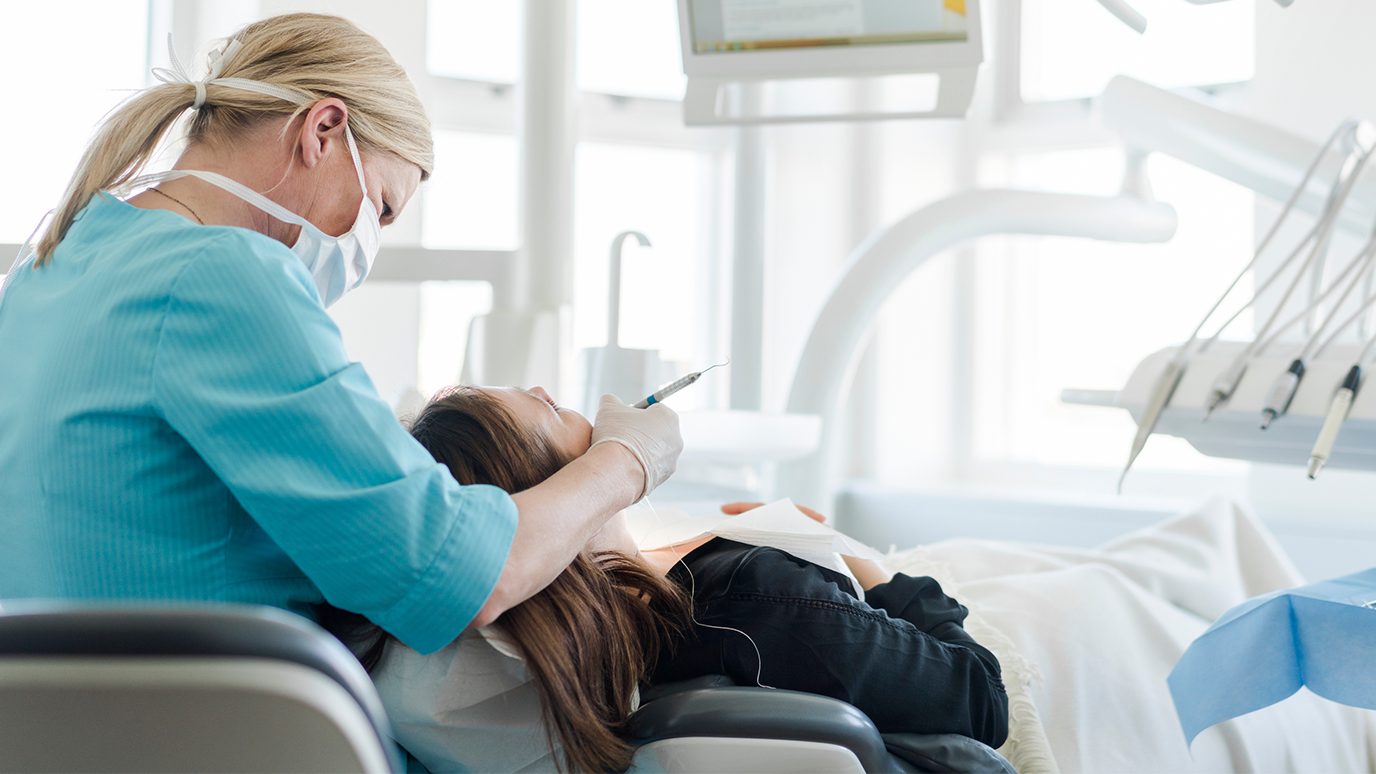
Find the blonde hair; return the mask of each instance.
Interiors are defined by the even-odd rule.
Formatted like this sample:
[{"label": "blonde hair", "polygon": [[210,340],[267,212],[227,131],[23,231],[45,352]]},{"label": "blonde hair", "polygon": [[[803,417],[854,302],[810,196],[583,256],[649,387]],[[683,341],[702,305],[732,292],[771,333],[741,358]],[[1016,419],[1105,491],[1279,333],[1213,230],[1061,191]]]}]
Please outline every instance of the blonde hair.
[{"label": "blonde hair", "polygon": [[[433,144],[429,122],[417,92],[402,68],[376,39],[343,18],[323,14],[293,13],[273,17],[247,25],[231,38],[239,42],[224,61],[218,77],[252,80],[302,94],[304,102],[298,103],[212,81],[205,85],[205,101],[188,123],[187,138],[191,142],[232,138],[267,117],[287,116],[293,120],[321,98],[336,97],[347,105],[349,126],[361,146],[389,152],[420,167],[423,180],[433,171]],[[136,177],[153,156],[166,134],[186,109],[196,105],[197,85],[190,83],[163,83],[140,91],[109,114],[86,149],[53,217],[37,244],[35,267],[47,262],[81,210],[98,191],[118,186]]]}]

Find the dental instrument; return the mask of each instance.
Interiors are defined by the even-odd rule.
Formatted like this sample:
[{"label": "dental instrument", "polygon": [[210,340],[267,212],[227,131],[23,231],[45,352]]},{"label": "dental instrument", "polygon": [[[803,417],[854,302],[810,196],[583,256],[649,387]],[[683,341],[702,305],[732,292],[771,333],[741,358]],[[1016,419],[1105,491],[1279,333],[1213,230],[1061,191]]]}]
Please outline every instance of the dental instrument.
[{"label": "dental instrument", "polygon": [[[1370,273],[1373,258],[1376,254],[1376,227],[1367,243],[1337,278],[1311,301],[1311,306],[1284,326],[1258,348],[1257,352],[1264,352],[1267,346],[1281,336],[1286,328],[1302,319],[1308,319],[1336,288],[1346,283],[1328,314],[1317,327],[1313,328],[1309,338],[1286,372],[1280,375],[1273,384],[1263,408],[1263,421],[1260,429],[1265,430],[1279,417],[1286,413],[1305,374],[1307,360],[1317,353],[1317,347],[1322,337],[1351,293],[1362,283],[1363,277]],[[1360,267],[1359,271],[1348,280],[1349,273]]]},{"label": "dental instrument", "polygon": [[1303,360],[1296,358],[1291,364],[1287,370],[1274,382],[1265,402],[1262,412],[1263,419],[1260,428],[1265,431],[1276,419],[1287,411],[1304,376],[1306,369]]},{"label": "dental instrument", "polygon": [[1186,359],[1179,356],[1186,349],[1182,346],[1175,357],[1170,361],[1154,386],[1148,405],[1139,424],[1131,446],[1128,459],[1117,482],[1117,492],[1121,495],[1126,477],[1158,423],[1161,413],[1169,402],[1185,373]]},{"label": "dental instrument", "polygon": [[[1327,463],[1342,427],[1348,416],[1363,379],[1362,366],[1376,345],[1376,336],[1371,336],[1367,340],[1331,401],[1325,419],[1310,455],[1307,472],[1312,481]],[[1364,315],[1372,304],[1376,302],[1376,294],[1371,294],[1356,312],[1345,321],[1320,347],[1319,354],[1348,326]]]},{"label": "dental instrument", "polygon": [[686,375],[662,387],[650,395],[633,405],[633,407],[644,409],[660,402],[687,387],[695,383],[706,373],[720,367],[729,366],[730,360],[721,363],[715,364],[703,370]]},{"label": "dental instrument", "polygon": [[[1260,241],[1251,260],[1236,276],[1199,323],[1189,337],[1179,348],[1155,384],[1148,404],[1140,421],[1130,449],[1129,456],[1117,484],[1117,489],[1120,494],[1127,475],[1157,426],[1162,412],[1169,403],[1184,375],[1192,346],[1197,342],[1205,326],[1248,273],[1252,271],[1293,210],[1317,170],[1339,139],[1356,130],[1357,122],[1345,121],[1334,130],[1314,157],[1270,228]],[[1316,224],[1277,271],[1256,293],[1262,292],[1299,253],[1317,233],[1320,224]],[[1223,332],[1253,302],[1249,301],[1222,325],[1214,335],[1201,346],[1201,351],[1213,344]],[[1242,367],[1238,367],[1232,382],[1233,390],[1241,377]],[[1208,408],[1205,419],[1211,414],[1216,403]]]},{"label": "dental instrument", "polygon": [[[1353,145],[1326,202],[1320,221],[1310,234],[1321,234],[1269,317],[1258,331],[1255,338],[1238,354],[1230,368],[1217,379],[1211,389],[1205,419],[1233,395],[1259,342],[1265,340],[1308,271],[1326,250],[1331,230],[1367,162],[1376,150],[1376,142],[1365,148],[1354,163],[1351,152],[1360,147],[1359,133],[1363,124],[1351,124],[1351,137]],[[1299,251],[1288,257],[1285,264],[1272,275],[1272,280],[1286,269]],[[1297,389],[1303,370],[1297,373],[1293,369],[1286,373],[1296,373],[1293,386]],[[1291,383],[1288,376],[1272,392],[1278,392]],[[1280,414],[1279,408],[1268,404],[1267,409],[1277,409],[1275,416]]]},{"label": "dental instrument", "polygon": [[1342,384],[1332,399],[1322,427],[1311,452],[1307,468],[1307,475],[1311,480],[1315,479],[1330,457],[1343,423],[1347,418],[1362,381],[1362,374],[1359,357],[1359,362],[1351,367]]}]

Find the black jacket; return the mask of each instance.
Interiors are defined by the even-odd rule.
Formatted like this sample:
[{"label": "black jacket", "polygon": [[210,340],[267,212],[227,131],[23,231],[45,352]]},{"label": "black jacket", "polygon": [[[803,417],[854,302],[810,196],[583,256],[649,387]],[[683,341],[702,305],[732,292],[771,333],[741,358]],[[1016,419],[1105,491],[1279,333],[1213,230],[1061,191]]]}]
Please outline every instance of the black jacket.
[{"label": "black jacket", "polygon": [[[868,590],[860,602],[848,577],[772,548],[756,547],[718,538],[691,552],[668,576],[692,595],[696,623],[674,650],[661,653],[652,683],[673,682],[710,674],[725,674],[741,685],[756,685],[756,675],[765,686],[817,693],[849,702],[865,712],[882,732],[958,733],[998,748],[1008,737],[1008,703],[997,658],[962,629],[968,610],[943,593],[937,581],[898,574],[891,581]],[[700,623],[745,631],[756,646],[737,632],[706,628]]]}]

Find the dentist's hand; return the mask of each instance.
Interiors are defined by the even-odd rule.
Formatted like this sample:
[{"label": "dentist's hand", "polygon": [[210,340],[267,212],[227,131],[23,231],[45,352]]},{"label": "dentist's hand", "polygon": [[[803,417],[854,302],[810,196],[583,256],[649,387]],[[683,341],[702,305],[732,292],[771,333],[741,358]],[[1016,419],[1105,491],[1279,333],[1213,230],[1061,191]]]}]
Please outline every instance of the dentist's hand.
[{"label": "dentist's hand", "polygon": [[644,410],[629,407],[613,395],[604,395],[601,399],[592,432],[592,447],[604,443],[617,443],[629,450],[642,467],[645,476],[643,489],[637,500],[642,499],[672,475],[683,447],[677,414],[660,402]]}]

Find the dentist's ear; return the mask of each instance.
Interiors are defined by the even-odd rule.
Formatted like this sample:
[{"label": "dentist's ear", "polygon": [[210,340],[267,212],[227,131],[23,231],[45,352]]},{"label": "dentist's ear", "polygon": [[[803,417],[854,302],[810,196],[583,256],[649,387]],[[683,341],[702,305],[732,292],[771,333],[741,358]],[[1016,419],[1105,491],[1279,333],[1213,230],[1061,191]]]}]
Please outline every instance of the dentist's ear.
[{"label": "dentist's ear", "polygon": [[297,135],[297,143],[302,163],[308,168],[314,168],[324,157],[332,144],[337,143],[339,149],[346,149],[343,129],[348,116],[347,108],[341,99],[331,97],[320,100],[312,105],[304,114],[304,119]]}]

